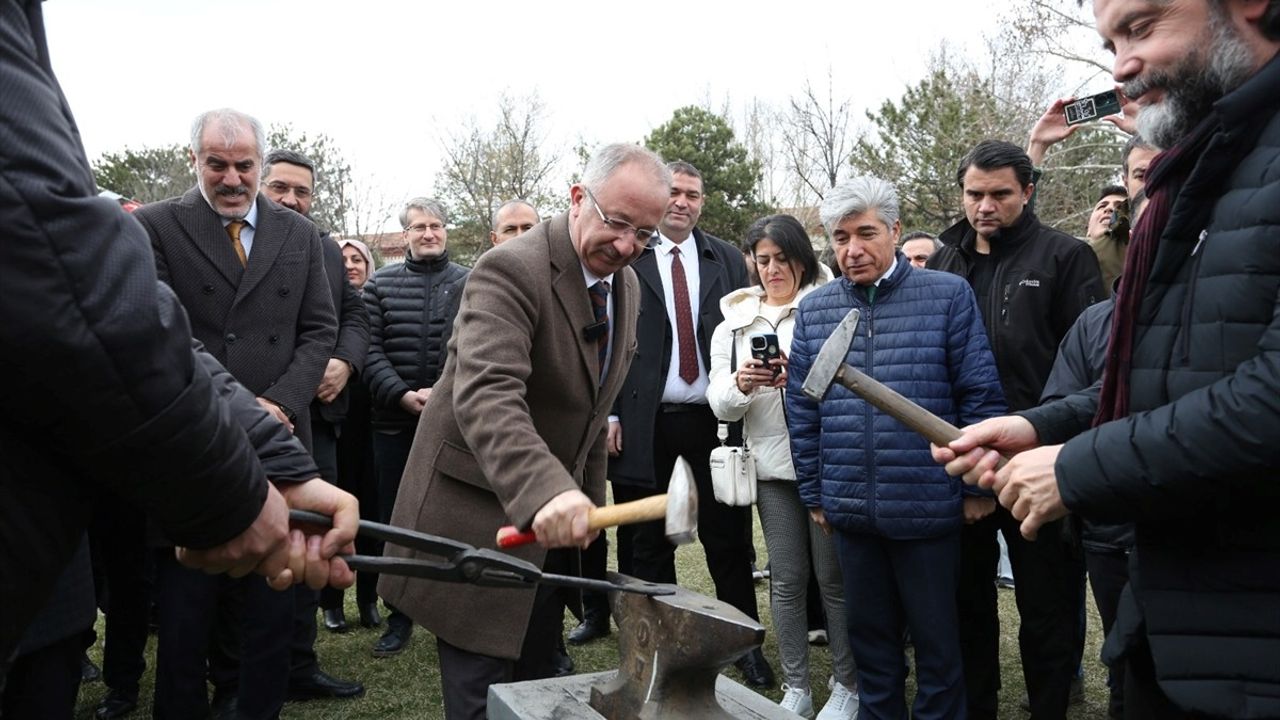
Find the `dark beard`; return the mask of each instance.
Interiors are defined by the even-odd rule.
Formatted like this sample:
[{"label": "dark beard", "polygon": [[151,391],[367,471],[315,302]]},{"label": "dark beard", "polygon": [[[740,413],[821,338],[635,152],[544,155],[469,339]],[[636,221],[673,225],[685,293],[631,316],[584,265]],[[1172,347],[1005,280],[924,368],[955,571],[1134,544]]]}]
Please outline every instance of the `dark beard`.
[{"label": "dark beard", "polygon": [[1124,84],[1123,90],[1127,97],[1136,97],[1154,89],[1163,89],[1166,95],[1160,103],[1142,108],[1138,118],[1138,129],[1141,136],[1160,149],[1173,147],[1207,116],[1218,99],[1240,86],[1253,72],[1253,60],[1247,46],[1231,26],[1221,9],[1215,9],[1207,30],[1207,37],[1196,43],[1203,50],[1188,55],[1168,70],[1154,69]]}]

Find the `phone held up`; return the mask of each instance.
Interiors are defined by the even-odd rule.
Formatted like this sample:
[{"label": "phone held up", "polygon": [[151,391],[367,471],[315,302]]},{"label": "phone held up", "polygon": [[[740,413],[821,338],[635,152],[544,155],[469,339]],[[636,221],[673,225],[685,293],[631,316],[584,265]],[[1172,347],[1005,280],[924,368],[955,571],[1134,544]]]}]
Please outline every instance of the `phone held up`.
[{"label": "phone held up", "polygon": [[1092,121],[1110,115],[1117,114],[1122,111],[1119,96],[1115,90],[1110,90],[1092,96],[1080,99],[1064,105],[1063,110],[1067,125],[1073,125]]},{"label": "phone held up", "polygon": [[769,365],[770,360],[781,357],[778,336],[774,333],[754,333],[749,336],[752,357],[760,361],[766,366],[771,368],[775,378],[780,374],[782,369],[780,365]]}]

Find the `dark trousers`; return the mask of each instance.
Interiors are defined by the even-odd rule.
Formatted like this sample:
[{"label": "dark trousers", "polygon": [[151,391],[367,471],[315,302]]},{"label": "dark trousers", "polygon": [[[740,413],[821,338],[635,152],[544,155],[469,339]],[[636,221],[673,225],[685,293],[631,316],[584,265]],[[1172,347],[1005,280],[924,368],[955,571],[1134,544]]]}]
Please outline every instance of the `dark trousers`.
[{"label": "dark trousers", "polygon": [[239,637],[238,646],[228,652],[238,653],[238,675],[235,688],[240,719],[268,720],[277,717],[286,697],[289,666],[290,629],[294,605],[292,591],[278,592],[271,589],[262,577],[253,574],[240,579],[209,575],[179,565],[170,550],[157,552],[157,576],[159,593],[160,631],[158,641],[154,716],[157,720],[206,717],[209,712],[206,669],[220,597],[239,609],[223,616],[241,618],[234,630],[223,637]]},{"label": "dark trousers", "polygon": [[[367,390],[352,385],[350,414],[339,427],[336,450],[338,486],[357,497],[363,519],[382,520],[379,498],[378,481],[374,463],[371,432],[368,423]],[[358,572],[356,579],[356,599],[359,606],[364,607],[377,602],[376,588],[378,577],[376,573]],[[342,607],[344,593],[342,590],[326,587],[320,591],[320,606],[326,610]],[[357,553],[367,555],[381,555],[381,544],[370,538],[358,536],[355,543]]]},{"label": "dark trousers", "polygon": [[908,716],[905,700],[905,665],[904,628],[910,631],[915,650],[917,690],[911,716],[920,720],[939,718],[964,718],[966,713],[958,622],[955,599],[959,574],[960,536],[958,532],[939,538],[895,541],[874,535],[836,531],[836,545],[844,581],[846,614],[851,645],[857,661],[858,688],[861,702],[859,717],[865,720],[899,720]]},{"label": "dark trousers", "polygon": [[[682,455],[691,466],[698,493],[698,537],[705,549],[708,569],[715,585],[717,598],[728,603],[754,619],[758,619],[757,602],[750,569],[751,547],[746,529],[750,519],[750,507],[732,507],[716,501],[711,483],[709,457],[711,450],[719,444],[716,434],[717,420],[708,406],[698,405],[685,412],[659,412],[655,422],[654,441],[654,466],[657,488],[645,488],[614,483],[614,497],[616,502],[626,502],[666,492],[675,459]],[[619,565],[624,551],[622,537],[629,534],[631,575],[646,581],[675,584],[676,580],[674,557],[675,547],[666,538],[664,521],[658,520],[619,528]]]},{"label": "dark trousers", "polygon": [[[595,579],[604,579],[607,572],[608,544],[606,532],[601,532],[598,536],[581,554],[582,576]],[[584,616],[578,620],[584,621],[588,618],[597,619],[607,623],[611,613],[607,595],[603,592],[591,591],[583,591],[582,596],[582,603]]]},{"label": "dark trousers", "polygon": [[[1121,592],[1128,582],[1128,553],[1119,550],[1108,552],[1087,550],[1085,556],[1090,583],[1105,635],[1109,635],[1116,619]],[[1109,693],[1109,714],[1113,717],[1123,717],[1124,705],[1125,669],[1123,665],[1110,668],[1108,681]]]},{"label": "dark trousers", "polygon": [[77,633],[43,648],[16,658],[2,685],[3,694],[0,698],[0,716],[8,720],[71,720],[74,714],[81,676],[80,659],[84,651],[83,635]]},{"label": "dark trousers", "polygon": [[[304,585],[294,588],[294,607],[290,648],[290,682],[305,682],[320,669],[314,646],[317,633],[316,615],[319,602],[319,591],[312,590]],[[320,471],[321,479],[336,485],[338,478],[337,461],[337,427],[316,413],[312,412],[312,454]]]},{"label": "dark trousers", "polygon": [[[378,499],[381,521],[385,523],[389,522],[393,510],[401,479],[413,441],[414,431],[411,427],[394,434],[373,432],[373,446],[376,472],[378,477]],[[412,619],[392,606],[386,605],[390,611],[387,620],[389,630],[405,631],[412,628]],[[382,555],[382,548],[379,544],[376,554]]]},{"label": "dark trousers", "polygon": [[1062,537],[1062,520],[1043,526],[1034,542],[1023,539],[1018,522],[1001,506],[992,515],[962,529],[960,585],[957,596],[969,716],[975,720],[985,720],[997,718],[1000,683],[999,644],[999,620],[994,579],[999,558],[996,531],[1002,532],[1008,546],[1016,583],[1015,594],[1021,622],[1019,646],[1033,720],[1061,720],[1065,717],[1071,683],[1076,667],[1074,659],[1079,622],[1079,560]]},{"label": "dark trousers", "polygon": [[[437,643],[446,720],[485,720],[488,688],[493,684],[553,677],[555,673],[555,656],[560,639],[565,605],[563,590],[539,584],[519,658],[515,660],[493,657],[464,650],[439,639]],[[571,571],[570,550],[554,550],[549,552],[543,566],[544,572],[562,574]]]},{"label": "dark trousers", "polygon": [[105,495],[100,501],[107,505],[96,512],[90,531],[91,547],[96,563],[101,569],[100,605],[106,616],[102,670],[104,682],[108,688],[137,698],[140,680],[145,670],[145,653],[153,588],[153,553],[147,542],[147,527],[145,515],[135,507],[112,495]]}]

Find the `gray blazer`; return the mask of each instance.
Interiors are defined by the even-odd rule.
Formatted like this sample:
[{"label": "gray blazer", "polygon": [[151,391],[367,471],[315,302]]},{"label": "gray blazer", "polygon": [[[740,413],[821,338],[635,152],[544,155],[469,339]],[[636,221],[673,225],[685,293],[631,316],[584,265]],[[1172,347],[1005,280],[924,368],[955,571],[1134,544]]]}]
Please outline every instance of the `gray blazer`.
[{"label": "gray blazer", "polygon": [[315,226],[308,219],[259,195],[257,226],[247,267],[241,267],[219,218],[195,187],[182,196],[143,207],[134,213],[151,237],[159,277],[173,288],[190,317],[193,335],[245,388],[282,406],[295,424],[295,433],[310,449],[310,415],[308,410],[337,340],[337,321],[325,268],[322,242]]}]

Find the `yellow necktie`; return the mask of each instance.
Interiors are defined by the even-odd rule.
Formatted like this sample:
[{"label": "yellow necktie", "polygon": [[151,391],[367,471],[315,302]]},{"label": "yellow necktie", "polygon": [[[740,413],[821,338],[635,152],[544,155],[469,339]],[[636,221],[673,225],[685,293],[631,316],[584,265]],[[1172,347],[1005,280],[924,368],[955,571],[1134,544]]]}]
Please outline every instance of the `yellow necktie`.
[{"label": "yellow necktie", "polygon": [[233,220],[227,224],[226,229],[238,258],[243,266],[247,266],[247,256],[243,245],[240,238],[240,234],[242,229],[245,224],[244,220]]}]

